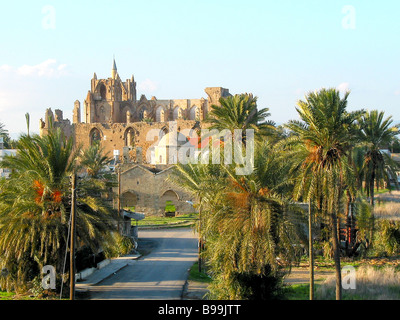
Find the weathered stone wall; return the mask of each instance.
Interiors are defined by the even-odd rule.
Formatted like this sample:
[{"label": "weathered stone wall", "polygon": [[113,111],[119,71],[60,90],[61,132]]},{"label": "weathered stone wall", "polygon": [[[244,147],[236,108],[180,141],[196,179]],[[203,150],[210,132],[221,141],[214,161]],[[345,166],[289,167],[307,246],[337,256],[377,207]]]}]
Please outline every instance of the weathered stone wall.
[{"label": "weathered stone wall", "polygon": [[[137,165],[123,165],[121,173],[121,192],[122,204],[125,196],[131,197],[133,193],[136,202],[130,203],[135,205],[135,212],[143,212],[149,215],[163,215],[167,199],[170,200],[175,206],[177,214],[182,213],[190,213],[195,211],[191,204],[185,201],[194,201],[193,196],[178,187],[166,178],[173,172],[173,166],[158,172],[145,166]],[[117,187],[114,191],[117,192]]]},{"label": "weathered stone wall", "polygon": [[[123,154],[123,147],[131,147],[134,151],[138,146],[142,151],[142,157],[143,163],[149,163],[149,159],[145,158],[149,147],[158,143],[158,137],[157,133],[161,130],[165,132],[170,132],[172,125],[176,126],[175,130],[180,131],[187,129],[189,129],[205,127],[207,125],[191,120],[178,120],[174,122],[160,122],[148,123],[144,122],[126,123],[80,123],[72,124],[72,134],[74,138],[74,142],[76,146],[80,146],[84,149],[88,148],[91,143],[91,134],[95,129],[100,133],[100,141],[101,145],[110,156],[113,156],[114,150],[119,150],[121,157]],[[131,161],[136,161],[136,152],[130,152]],[[132,142],[128,141],[128,133],[133,131],[133,137]],[[150,131],[154,129],[156,131]]]}]

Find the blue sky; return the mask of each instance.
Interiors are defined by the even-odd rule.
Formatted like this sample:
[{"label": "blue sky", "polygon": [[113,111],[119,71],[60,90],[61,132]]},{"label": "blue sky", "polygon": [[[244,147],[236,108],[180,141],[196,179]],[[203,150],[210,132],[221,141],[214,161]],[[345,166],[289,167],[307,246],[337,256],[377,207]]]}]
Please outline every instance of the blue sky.
[{"label": "blue sky", "polygon": [[125,1],[119,0],[47,1],[11,1],[1,5],[0,21],[0,120],[12,134],[26,132],[25,113],[31,114],[31,131],[38,131],[39,118],[44,117],[45,108],[63,109],[65,118],[72,119],[73,102],[78,99],[83,105],[94,71],[100,79],[109,77],[114,54],[121,79],[128,79],[133,74],[138,85],[138,95],[155,96],[160,99],[205,98],[204,87],[221,86],[229,89],[232,94],[250,92],[258,97],[258,106],[270,108],[271,119],[279,123],[298,118],[295,109],[297,100],[302,99],[306,93],[324,87],[336,87],[342,90],[350,89],[349,109],[380,109],[400,121],[400,18],[400,1],[285,0],[281,1],[169,0]]}]

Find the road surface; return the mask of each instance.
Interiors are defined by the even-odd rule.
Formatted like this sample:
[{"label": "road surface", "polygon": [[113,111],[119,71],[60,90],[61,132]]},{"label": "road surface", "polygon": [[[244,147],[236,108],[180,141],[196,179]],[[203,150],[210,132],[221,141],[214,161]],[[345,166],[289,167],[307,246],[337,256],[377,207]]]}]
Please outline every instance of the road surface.
[{"label": "road surface", "polygon": [[129,300],[133,299],[150,300],[170,300],[181,299],[182,290],[187,276],[187,271],[197,259],[197,238],[192,229],[188,228],[177,228],[173,229],[145,230],[139,230],[139,246],[150,252],[139,259],[134,261],[120,271],[89,289],[90,299],[96,299]]}]

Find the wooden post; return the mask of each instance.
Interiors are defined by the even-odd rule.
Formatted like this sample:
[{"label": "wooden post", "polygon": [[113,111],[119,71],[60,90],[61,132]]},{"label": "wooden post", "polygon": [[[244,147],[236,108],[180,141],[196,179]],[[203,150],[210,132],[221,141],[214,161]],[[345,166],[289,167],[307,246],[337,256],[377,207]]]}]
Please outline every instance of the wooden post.
[{"label": "wooden post", "polygon": [[202,228],[201,221],[201,199],[200,197],[199,206],[199,232],[198,249],[198,271],[201,272],[202,268],[202,261],[201,257],[202,245],[203,245],[202,241],[201,226]]},{"label": "wooden post", "polygon": [[[118,212],[118,220],[119,218],[121,214],[121,169],[119,165],[118,166],[118,172],[117,170],[118,178],[118,197],[117,202]],[[117,222],[118,230],[119,233],[120,231],[120,226],[119,219]]]},{"label": "wooden post", "polygon": [[72,174],[72,188],[71,193],[72,191],[71,202],[71,228],[70,251],[70,300],[74,300],[75,298],[75,253],[76,231],[76,223],[75,219],[76,211],[76,174]]}]

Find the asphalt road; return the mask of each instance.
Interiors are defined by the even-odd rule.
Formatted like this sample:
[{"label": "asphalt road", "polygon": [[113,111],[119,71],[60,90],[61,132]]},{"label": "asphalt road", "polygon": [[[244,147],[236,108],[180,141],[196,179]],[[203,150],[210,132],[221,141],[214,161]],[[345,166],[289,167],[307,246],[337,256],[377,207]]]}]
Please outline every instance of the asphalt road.
[{"label": "asphalt road", "polygon": [[176,228],[174,229],[146,230],[139,230],[139,249],[142,248],[144,253],[148,253],[139,259],[134,261],[124,268],[112,276],[104,280],[100,283],[90,288],[90,299],[99,300],[97,299],[130,300],[136,299],[147,300],[171,300],[180,299],[185,281],[187,278],[187,271],[197,259],[197,238],[192,229],[188,228]]}]

